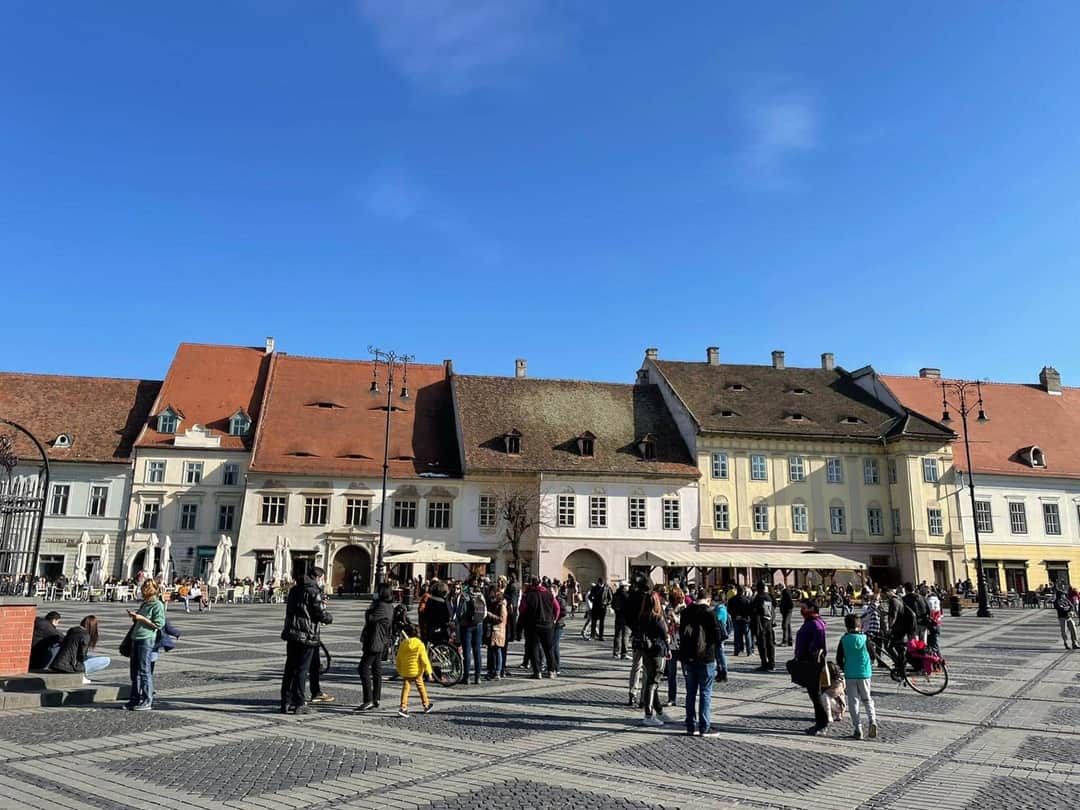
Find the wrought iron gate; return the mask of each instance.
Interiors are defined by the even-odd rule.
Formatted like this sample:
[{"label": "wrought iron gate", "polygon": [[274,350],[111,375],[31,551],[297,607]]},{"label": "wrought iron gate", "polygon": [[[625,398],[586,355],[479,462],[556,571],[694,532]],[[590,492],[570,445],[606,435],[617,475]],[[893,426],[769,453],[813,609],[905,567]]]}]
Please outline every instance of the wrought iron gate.
[{"label": "wrought iron gate", "polygon": [[[9,420],[0,418],[0,574],[5,575],[0,590],[9,593],[33,593],[30,589],[32,579],[36,576],[50,472],[47,455],[41,442],[22,426]],[[16,474],[21,455],[24,469]],[[39,461],[32,460],[31,449],[37,452]]]}]

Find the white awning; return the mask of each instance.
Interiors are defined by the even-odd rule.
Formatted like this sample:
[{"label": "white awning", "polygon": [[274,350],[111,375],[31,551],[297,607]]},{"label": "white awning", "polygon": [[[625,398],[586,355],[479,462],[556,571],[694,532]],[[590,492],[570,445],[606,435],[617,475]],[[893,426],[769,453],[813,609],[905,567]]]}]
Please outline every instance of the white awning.
[{"label": "white awning", "polygon": [[492,558],[483,556],[437,548],[425,548],[412,551],[391,554],[385,557],[386,565],[407,564],[489,564]]},{"label": "white awning", "polygon": [[669,568],[726,568],[760,568],[800,570],[863,570],[867,567],[861,562],[830,553],[806,552],[767,552],[745,551],[715,552],[660,552],[648,551],[629,560],[631,566]]}]

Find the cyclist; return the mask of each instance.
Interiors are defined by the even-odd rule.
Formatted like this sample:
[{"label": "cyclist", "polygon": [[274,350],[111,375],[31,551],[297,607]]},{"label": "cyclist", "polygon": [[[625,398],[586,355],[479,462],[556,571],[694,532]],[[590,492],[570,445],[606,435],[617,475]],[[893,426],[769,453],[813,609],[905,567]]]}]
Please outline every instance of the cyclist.
[{"label": "cyclist", "polygon": [[447,599],[448,589],[446,583],[439,582],[434,585],[424,613],[427,633],[427,643],[432,644],[444,644],[449,643],[451,632],[451,616]]}]

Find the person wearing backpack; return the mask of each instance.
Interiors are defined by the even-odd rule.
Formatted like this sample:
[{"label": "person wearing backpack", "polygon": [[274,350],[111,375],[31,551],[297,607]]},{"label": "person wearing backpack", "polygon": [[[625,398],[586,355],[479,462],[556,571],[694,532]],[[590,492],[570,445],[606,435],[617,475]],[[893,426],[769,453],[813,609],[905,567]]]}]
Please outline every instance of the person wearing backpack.
[{"label": "person wearing backpack", "polygon": [[1079,649],[1077,639],[1076,611],[1073,603],[1063,585],[1059,584],[1055,593],[1054,606],[1056,610],[1062,640],[1066,650],[1070,649],[1069,640],[1066,633],[1071,637],[1071,650]]},{"label": "person wearing backpack", "polygon": [[756,587],[757,592],[751,603],[750,609],[753,635],[756,639],[761,663],[759,670],[763,672],[775,670],[775,645],[773,627],[773,600],[764,581],[759,581]]},{"label": "person wearing backpack", "polygon": [[911,637],[916,637],[925,642],[926,631],[930,623],[930,609],[925,597],[917,591],[911,582],[906,582],[904,586],[905,594],[902,599],[905,606],[912,610],[915,616],[915,626],[911,633]]},{"label": "person wearing backpack", "polygon": [[686,686],[686,733],[691,736],[696,732],[703,737],[714,737],[720,734],[711,729],[711,704],[712,690],[716,675],[717,655],[719,644],[719,632],[716,618],[711,608],[708,591],[701,589],[697,592],[695,603],[685,608],[680,615],[679,648]]},{"label": "person wearing backpack", "polygon": [[604,627],[606,620],[607,611],[612,599],[611,591],[601,578],[598,578],[590,590],[590,635],[592,639],[604,640]]},{"label": "person wearing backpack", "polygon": [[847,705],[854,729],[852,737],[860,741],[863,737],[861,728],[860,711],[861,706],[865,706],[869,718],[868,736],[872,739],[877,736],[878,730],[876,711],[870,690],[873,667],[872,644],[866,635],[859,630],[859,619],[853,614],[849,614],[844,617],[846,632],[841,638],[836,653],[836,664],[843,672]]},{"label": "person wearing backpack", "polygon": [[474,577],[470,582],[468,591],[460,601],[458,612],[459,639],[463,649],[463,657],[464,675],[462,683],[469,683],[470,664],[473,672],[472,683],[477,686],[480,681],[481,657],[483,634],[483,624],[487,616],[487,601],[484,595],[478,578]]},{"label": "person wearing backpack", "polygon": [[917,617],[915,611],[906,601],[897,599],[894,593],[890,590],[889,616],[897,604],[895,617],[891,619],[889,642],[889,650],[895,662],[894,673],[902,676],[906,663],[906,642],[917,634]]},{"label": "person wearing backpack", "polygon": [[646,611],[641,620],[643,644],[644,685],[642,702],[645,714],[643,725],[656,727],[663,726],[665,721],[662,704],[659,695],[659,683],[661,674],[672,655],[668,642],[668,626],[664,614],[661,594],[653,592],[645,603]]},{"label": "person wearing backpack", "polygon": [[621,581],[612,597],[612,606],[615,624],[612,658],[627,659],[627,649],[628,627],[626,614],[628,597],[627,582]]},{"label": "person wearing backpack", "polygon": [[732,622],[726,605],[720,592],[715,592],[713,600],[713,609],[718,628],[717,661],[717,670],[716,679],[721,682],[726,682],[728,678],[728,670],[725,646],[726,642],[733,632]]},{"label": "person wearing backpack", "polygon": [[540,664],[542,659],[546,664],[549,678],[557,677],[557,668],[554,657],[553,644],[554,625],[559,616],[559,606],[548,589],[542,586],[539,578],[533,575],[522,599],[519,615],[525,634],[526,647],[531,653],[532,679],[541,679]]}]

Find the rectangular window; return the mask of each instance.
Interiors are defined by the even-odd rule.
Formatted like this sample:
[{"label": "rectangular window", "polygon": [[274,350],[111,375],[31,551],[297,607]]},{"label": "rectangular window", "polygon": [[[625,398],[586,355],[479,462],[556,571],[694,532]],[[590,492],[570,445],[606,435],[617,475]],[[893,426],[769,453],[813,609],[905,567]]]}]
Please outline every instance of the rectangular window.
[{"label": "rectangular window", "polygon": [[103,517],[106,515],[108,494],[108,486],[92,486],[90,490],[89,515],[92,517]]},{"label": "rectangular window", "polygon": [[830,509],[830,528],[832,534],[844,534],[846,531],[846,521],[845,510],[843,506],[832,506]]},{"label": "rectangular window", "polygon": [[868,533],[871,535],[883,535],[883,517],[881,508],[869,508],[867,512]]},{"label": "rectangular window", "polygon": [[452,505],[451,501],[445,500],[428,501],[427,518],[427,527],[430,529],[451,529]]},{"label": "rectangular window", "polygon": [[827,483],[843,483],[843,469],[841,459],[837,457],[828,457],[826,461]]},{"label": "rectangular window", "polygon": [[239,480],[239,465],[235,463],[225,463],[222,468],[222,484],[225,486],[234,486],[238,484]]},{"label": "rectangular window", "polygon": [[358,527],[364,527],[368,525],[370,514],[370,498],[346,497],[345,523],[347,526]]},{"label": "rectangular window", "polygon": [[154,531],[158,530],[160,510],[160,504],[156,503],[146,503],[142,505],[142,511],[140,521],[140,529],[145,530]]},{"label": "rectangular window", "polygon": [[792,507],[792,531],[795,533],[804,534],[808,533],[808,507],[804,504],[794,504]]},{"label": "rectangular window", "polygon": [[664,498],[662,500],[663,530],[679,530],[681,525],[680,502],[678,498]]},{"label": "rectangular window", "polygon": [[287,496],[263,496],[261,506],[261,524],[281,525],[285,523],[287,511]]},{"label": "rectangular window", "polygon": [[575,496],[572,494],[560,494],[558,497],[557,514],[557,525],[560,527],[573,527],[575,524]]},{"label": "rectangular window", "polygon": [[791,456],[789,459],[789,478],[791,482],[796,482],[805,480],[805,459],[801,456]]},{"label": "rectangular window", "polygon": [[751,456],[751,480],[768,480],[767,467],[767,460],[765,455],[755,454]]},{"label": "rectangular window", "polygon": [[630,529],[647,529],[646,497],[635,496],[629,498],[628,504],[629,514],[628,525]]},{"label": "rectangular window", "polygon": [[50,507],[50,515],[61,516],[67,515],[70,495],[70,485],[62,485],[58,484],[53,486],[52,497]]},{"label": "rectangular window", "polygon": [[1045,533],[1049,535],[1058,535],[1062,534],[1059,508],[1057,503],[1043,503],[1043,513],[1045,529]]},{"label": "rectangular window", "polygon": [[928,524],[928,533],[932,536],[943,536],[944,530],[942,512],[941,508],[927,508]]},{"label": "rectangular window", "polygon": [[198,484],[201,482],[203,470],[203,462],[184,462],[184,476],[183,480],[185,484]]},{"label": "rectangular window", "polygon": [[863,468],[864,466],[864,485],[875,485],[880,483],[879,467],[878,460],[874,459],[864,459]]},{"label": "rectangular window", "polygon": [[185,503],[181,505],[180,521],[179,528],[182,531],[194,531],[197,529],[198,509],[198,504],[192,503]]},{"label": "rectangular window", "polygon": [[589,497],[589,522],[590,528],[605,528],[607,525],[607,500],[605,496],[594,496]]},{"label": "rectangular window", "polygon": [[902,533],[901,514],[899,509],[895,508],[891,510],[892,530],[894,536],[898,536]]},{"label": "rectangular window", "polygon": [[165,479],[166,461],[148,461],[146,465],[146,483],[164,483]]},{"label": "rectangular window", "polygon": [[417,501],[413,500],[395,500],[393,507],[393,528],[399,528],[412,529],[416,527],[417,513]]},{"label": "rectangular window", "polygon": [[478,514],[478,526],[481,528],[495,528],[497,521],[497,504],[495,495],[485,494],[479,495]]},{"label": "rectangular window", "polygon": [[712,477],[715,479],[728,479],[728,456],[726,452],[714,452],[711,457],[712,469]]},{"label": "rectangular window", "polygon": [[1009,502],[1010,527],[1012,534],[1027,534],[1026,508],[1024,502]]},{"label": "rectangular window", "polygon": [[755,504],[752,508],[753,529],[757,532],[769,532],[769,518],[767,505],[763,504]]},{"label": "rectangular window", "polygon": [[979,532],[984,533],[993,533],[993,525],[991,507],[991,501],[975,501],[975,516],[976,526]]},{"label": "rectangular window", "polygon": [[730,531],[730,519],[729,506],[727,502],[716,502],[714,505],[714,529],[721,531]]},{"label": "rectangular window", "polygon": [[898,484],[898,467],[896,459],[888,459],[888,468],[889,484]]},{"label": "rectangular window", "polygon": [[928,483],[937,483],[939,479],[938,462],[937,458],[923,458],[923,473],[924,481]]},{"label": "rectangular window", "polygon": [[234,527],[236,506],[232,504],[219,504],[218,526],[217,530],[220,532],[228,532],[232,531]]},{"label": "rectangular window", "polygon": [[310,496],[305,498],[304,515],[304,525],[326,525],[328,521],[329,498],[321,496]]}]

